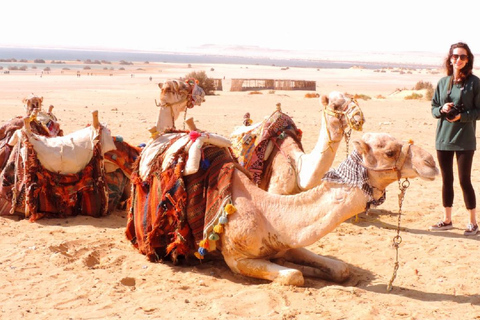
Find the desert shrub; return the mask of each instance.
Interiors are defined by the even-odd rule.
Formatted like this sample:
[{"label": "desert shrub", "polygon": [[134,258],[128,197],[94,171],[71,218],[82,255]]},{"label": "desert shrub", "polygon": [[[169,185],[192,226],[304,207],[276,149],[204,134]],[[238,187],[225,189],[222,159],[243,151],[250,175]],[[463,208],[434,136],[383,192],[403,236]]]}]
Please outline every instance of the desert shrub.
[{"label": "desert shrub", "polygon": [[258,91],[252,91],[248,93],[251,95],[258,94],[262,94],[262,92]]},{"label": "desert shrub", "polygon": [[317,93],[306,93],[305,96],[305,98],[318,98],[320,95]]},{"label": "desert shrub", "polygon": [[82,69],[86,70],[90,70],[92,68],[90,66],[86,66]]},{"label": "desert shrub", "polygon": [[269,90],[268,93],[271,94],[275,94],[275,90]]},{"label": "desert shrub", "polygon": [[130,62],[124,60],[120,60],[119,64],[122,65],[134,65],[132,64],[134,63]]},{"label": "desert shrub", "polygon": [[426,94],[425,96],[426,100],[432,100],[434,92],[433,86],[432,88],[427,88]]},{"label": "desert shrub", "polygon": [[28,70],[27,69],[27,66],[21,66],[19,69],[19,70],[24,71]]},{"label": "desert shrub", "polygon": [[194,79],[198,81],[198,85],[204,90],[206,95],[213,95],[214,93],[215,88],[213,79],[208,78],[208,77],[205,71],[195,71],[191,72],[185,76],[185,79]]},{"label": "desert shrub", "polygon": [[43,69],[43,71],[50,72],[51,70],[51,68],[49,67],[47,67]]},{"label": "desert shrub", "polygon": [[379,99],[384,99],[386,98],[382,95],[378,95],[374,98]]},{"label": "desert shrub", "polygon": [[45,63],[45,60],[41,59],[36,59],[35,58],[34,63]]},{"label": "desert shrub", "polygon": [[353,98],[358,100],[359,99],[366,100],[370,100],[371,98],[371,97],[364,94],[355,94],[353,97]]},{"label": "desert shrub", "polygon": [[13,71],[18,70],[18,67],[16,66],[10,66],[9,65],[8,70]]},{"label": "desert shrub", "polygon": [[410,94],[412,95],[407,96],[406,95],[404,99],[407,100],[412,100],[419,99],[423,98],[423,95],[421,94],[415,93]]},{"label": "desert shrub", "polygon": [[417,82],[414,88],[414,90],[431,89],[433,90],[433,85],[429,82],[428,82],[421,81]]}]

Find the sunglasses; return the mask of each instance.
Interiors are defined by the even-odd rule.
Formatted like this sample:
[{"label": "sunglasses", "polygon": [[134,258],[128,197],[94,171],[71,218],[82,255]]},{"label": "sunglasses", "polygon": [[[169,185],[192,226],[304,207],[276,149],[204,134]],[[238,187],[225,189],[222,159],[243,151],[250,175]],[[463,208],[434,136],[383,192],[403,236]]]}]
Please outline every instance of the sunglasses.
[{"label": "sunglasses", "polygon": [[453,54],[451,57],[452,59],[456,61],[457,60],[460,58],[461,61],[463,61],[467,60],[468,56],[464,54],[459,55],[457,54]]}]

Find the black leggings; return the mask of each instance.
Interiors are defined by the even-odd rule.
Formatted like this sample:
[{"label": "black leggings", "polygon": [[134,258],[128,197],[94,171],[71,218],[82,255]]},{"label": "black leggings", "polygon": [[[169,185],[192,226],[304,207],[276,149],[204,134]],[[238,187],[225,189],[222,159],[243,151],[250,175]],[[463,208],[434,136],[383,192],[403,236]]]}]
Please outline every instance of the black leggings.
[{"label": "black leggings", "polygon": [[453,169],[453,161],[454,155],[456,153],[459,180],[461,188],[463,192],[463,196],[466,208],[468,210],[476,208],[476,198],[471,179],[472,161],[473,163],[474,150],[462,151],[446,151],[436,150],[443,181],[442,192],[443,207],[453,207],[454,191],[453,184],[454,180]]}]

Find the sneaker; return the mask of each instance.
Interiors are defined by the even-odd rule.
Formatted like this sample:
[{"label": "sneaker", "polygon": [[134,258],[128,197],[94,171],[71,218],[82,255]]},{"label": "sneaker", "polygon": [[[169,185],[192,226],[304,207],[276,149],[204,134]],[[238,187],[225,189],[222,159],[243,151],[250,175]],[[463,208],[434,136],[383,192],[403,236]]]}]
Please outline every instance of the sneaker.
[{"label": "sneaker", "polygon": [[443,221],[439,221],[438,223],[429,227],[430,232],[431,231],[448,230],[453,229],[453,225],[452,222],[448,223],[446,223]]},{"label": "sneaker", "polygon": [[464,231],[464,235],[467,236],[476,235],[478,232],[478,225],[474,225],[471,223],[470,222],[467,226],[466,230]]}]

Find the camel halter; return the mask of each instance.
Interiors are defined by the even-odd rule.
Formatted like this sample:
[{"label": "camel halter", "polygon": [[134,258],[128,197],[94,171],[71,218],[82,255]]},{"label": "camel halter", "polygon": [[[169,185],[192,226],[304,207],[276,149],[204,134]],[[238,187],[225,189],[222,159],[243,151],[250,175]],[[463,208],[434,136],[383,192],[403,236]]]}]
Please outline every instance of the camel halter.
[{"label": "camel halter", "polygon": [[193,96],[193,91],[195,87],[195,83],[193,84],[192,85],[190,80],[185,82],[189,85],[189,91],[184,100],[179,101],[172,103],[167,103],[163,105],[157,102],[156,98],[155,100],[155,104],[157,107],[164,108],[169,107],[170,109],[172,125],[172,129],[176,129],[175,124],[175,119],[174,114],[173,107],[183,103],[187,102],[186,106],[187,106],[184,113],[183,130],[185,130],[185,123],[188,109],[193,108],[195,104],[195,102]]},{"label": "camel halter", "polygon": [[[345,137],[346,147],[346,155],[349,156],[349,143],[352,130],[361,131],[363,126],[363,120],[359,122],[355,121],[355,116],[359,115],[362,120],[364,118],[363,113],[360,108],[357,101],[352,98],[348,100],[342,105],[341,110],[336,110],[327,106],[324,110],[325,123],[327,114],[331,116],[335,117],[340,120],[345,116],[347,124],[350,130],[346,131],[342,126],[343,133]],[[325,152],[329,149],[333,151],[331,144],[336,143],[341,141],[341,139],[336,141],[332,140],[330,131],[327,127],[328,140],[328,148],[321,153]],[[347,108],[353,103],[355,105],[351,108]]]}]

